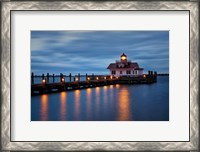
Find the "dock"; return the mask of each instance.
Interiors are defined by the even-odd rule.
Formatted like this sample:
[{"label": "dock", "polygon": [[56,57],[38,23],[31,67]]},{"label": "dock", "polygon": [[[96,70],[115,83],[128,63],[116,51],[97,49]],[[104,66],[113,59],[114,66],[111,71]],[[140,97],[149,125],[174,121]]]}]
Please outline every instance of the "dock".
[{"label": "dock", "polygon": [[[110,76],[88,76],[86,73],[86,80],[84,81],[80,81],[80,74],[79,76],[79,80],[78,78],[72,82],[71,81],[71,73],[70,76],[70,82],[66,82],[62,74],[60,77],[60,82],[48,83],[47,82],[46,77],[45,79],[43,74],[42,78],[43,76],[42,83],[40,84],[31,84],[31,95],[37,95],[53,93],[64,91],[67,91],[79,89],[93,88],[96,87],[112,85],[117,84],[125,84],[129,85],[140,84],[151,84],[157,82],[157,73],[152,71],[149,71],[148,74],[144,74],[140,76],[131,77],[125,76],[116,77]],[[48,76],[50,74],[47,74],[47,79],[49,79]],[[33,73],[32,75],[32,82],[33,80]]]}]

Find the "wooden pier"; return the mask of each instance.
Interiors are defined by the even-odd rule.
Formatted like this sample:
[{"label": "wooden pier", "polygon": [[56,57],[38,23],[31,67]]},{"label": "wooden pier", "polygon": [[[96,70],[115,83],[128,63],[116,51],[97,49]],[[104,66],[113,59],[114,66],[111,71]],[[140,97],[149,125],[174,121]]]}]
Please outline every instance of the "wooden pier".
[{"label": "wooden pier", "polygon": [[[56,83],[53,81],[55,83],[47,83],[49,78],[48,79],[49,74],[47,74],[47,80],[42,74],[42,83],[40,84],[34,84],[32,83],[31,88],[31,95],[38,95],[48,93],[53,93],[57,92],[74,90],[79,89],[91,88],[100,86],[104,86],[116,84],[130,84],[128,85],[135,84],[148,84],[155,83],[157,80],[157,73],[155,72],[149,71],[148,74],[143,74],[145,75],[131,77],[125,76],[118,77],[108,76],[93,76],[95,75],[89,76],[86,73],[86,80],[84,81],[80,81],[80,75],[79,73],[77,80],[76,77],[72,83],[71,80],[71,73],[70,76],[70,82],[65,82],[65,79],[63,75],[61,75],[60,80],[60,82]],[[33,82],[33,73],[32,75],[32,82]]]}]

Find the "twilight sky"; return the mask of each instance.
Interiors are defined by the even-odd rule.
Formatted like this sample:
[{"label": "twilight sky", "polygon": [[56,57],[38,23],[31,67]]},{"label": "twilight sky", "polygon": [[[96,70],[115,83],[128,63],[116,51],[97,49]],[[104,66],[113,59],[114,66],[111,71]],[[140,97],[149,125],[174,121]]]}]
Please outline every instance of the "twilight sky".
[{"label": "twilight sky", "polygon": [[109,74],[107,67],[110,63],[114,63],[115,61],[120,59],[120,55],[124,53],[128,56],[128,60],[130,60],[134,62],[138,62],[139,66],[143,68],[145,73],[149,70],[156,71],[159,73],[169,73],[169,31],[31,31],[31,71],[35,73],[40,75],[43,73],[57,74],[62,73],[68,75],[69,73],[76,74],[80,73],[83,74],[87,73],[90,74]]}]

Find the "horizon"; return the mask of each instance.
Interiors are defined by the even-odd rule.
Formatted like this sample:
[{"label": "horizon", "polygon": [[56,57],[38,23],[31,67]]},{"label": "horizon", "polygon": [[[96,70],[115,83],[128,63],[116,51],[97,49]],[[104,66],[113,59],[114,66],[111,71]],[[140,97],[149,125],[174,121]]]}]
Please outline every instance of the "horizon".
[{"label": "horizon", "polygon": [[107,68],[110,63],[115,63],[116,60],[119,60],[121,54],[125,53],[132,62],[137,62],[141,68],[144,68],[144,73],[148,73],[148,71],[157,71],[158,74],[169,74],[169,31],[31,31],[31,71],[36,75],[41,75],[46,73],[60,75],[58,74],[62,73],[67,76],[70,72],[73,75],[80,73],[81,75],[94,73],[96,75],[109,75],[109,71]]},{"label": "horizon", "polygon": [[[60,74],[62,73],[64,75],[62,76],[67,76],[68,77],[70,73],[65,74],[67,73],[63,73],[61,71],[61,73],[53,73],[49,73],[49,76],[52,76],[54,74],[55,77],[58,76],[60,77]],[[80,73],[80,75],[81,77],[86,75],[86,74],[89,76],[93,74],[94,74],[95,77],[95,75],[95,73],[88,74],[89,73]],[[47,73],[35,74],[33,71],[35,77],[36,76],[42,76],[42,74],[44,74],[45,77],[47,74]],[[167,75],[165,74],[169,75],[169,73],[157,73],[157,75]],[[109,75],[111,74],[105,74],[99,75],[101,74],[98,75],[97,73],[96,75],[100,76],[104,76]],[[77,74],[71,75],[74,76],[78,76],[78,72]],[[149,73],[145,73],[143,74],[147,74]]]}]

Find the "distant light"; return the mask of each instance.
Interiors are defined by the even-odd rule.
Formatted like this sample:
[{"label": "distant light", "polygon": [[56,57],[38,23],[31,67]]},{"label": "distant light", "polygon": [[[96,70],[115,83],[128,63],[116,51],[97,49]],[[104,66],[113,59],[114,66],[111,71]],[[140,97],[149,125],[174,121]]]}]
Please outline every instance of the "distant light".
[{"label": "distant light", "polygon": [[65,78],[62,78],[61,81],[64,82],[65,82]]},{"label": "distant light", "polygon": [[78,81],[79,79],[78,80],[77,76],[75,80]]},{"label": "distant light", "polygon": [[87,80],[90,80],[90,77],[88,77]]},{"label": "distant light", "polygon": [[124,60],[127,58],[124,56],[122,56],[121,59]]},{"label": "distant light", "polygon": [[96,81],[97,80],[100,78],[96,77]]},{"label": "distant light", "polygon": [[106,79],[106,76],[103,78]]},{"label": "distant light", "polygon": [[146,78],[146,75],[143,75],[144,78]]},{"label": "distant light", "polygon": [[44,84],[46,84],[46,79],[43,79],[42,82]]},{"label": "distant light", "polygon": [[111,79],[114,77],[110,76],[110,80]]}]

